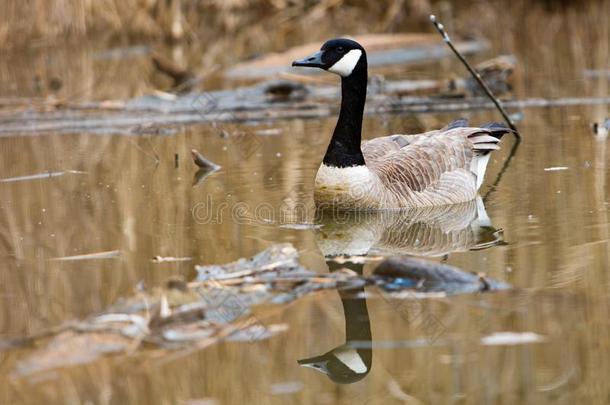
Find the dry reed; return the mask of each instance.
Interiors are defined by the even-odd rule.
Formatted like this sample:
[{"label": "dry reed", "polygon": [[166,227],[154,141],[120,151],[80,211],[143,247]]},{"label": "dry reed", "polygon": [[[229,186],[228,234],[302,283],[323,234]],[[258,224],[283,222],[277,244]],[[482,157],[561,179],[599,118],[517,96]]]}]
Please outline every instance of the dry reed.
[{"label": "dry reed", "polygon": [[[363,29],[368,32],[393,31],[405,31],[405,23],[409,23],[409,30],[425,28],[427,24],[426,18],[431,12],[451,8],[469,8],[473,5],[491,3],[468,0],[450,3],[433,0],[386,0],[371,2],[360,0],[323,0],[319,1],[299,0],[292,1],[280,0],[100,0],[93,1],[76,0],[4,0],[0,6],[0,49],[19,48],[52,44],[59,41],[78,41],[85,37],[146,38],[164,38],[175,42],[184,38],[195,41],[210,32],[223,32],[228,35],[239,34],[253,25],[259,25],[277,34],[277,29],[286,33],[311,32],[312,27],[324,29],[323,25],[331,25],[340,30],[352,21],[360,21]],[[539,0],[531,6],[545,5],[550,9],[575,5],[582,6],[580,1],[551,2],[547,0]],[[601,0],[587,0],[585,4],[593,4]]]}]

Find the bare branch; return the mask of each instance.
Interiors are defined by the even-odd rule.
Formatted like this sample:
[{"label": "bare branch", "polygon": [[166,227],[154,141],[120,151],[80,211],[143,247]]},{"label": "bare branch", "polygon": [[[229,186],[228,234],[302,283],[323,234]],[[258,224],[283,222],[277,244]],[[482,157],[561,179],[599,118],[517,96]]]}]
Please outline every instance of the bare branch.
[{"label": "bare branch", "polygon": [[444,25],[438,21],[435,15],[430,15],[430,20],[441,35],[444,41],[468,70],[479,84],[486,94],[492,101],[499,111],[508,125],[514,132],[517,139],[520,141],[521,137],[515,125],[503,107],[500,101],[494,95],[487,85],[482,79],[478,72],[472,67],[455,47],[452,42],[448,34],[445,30]]}]

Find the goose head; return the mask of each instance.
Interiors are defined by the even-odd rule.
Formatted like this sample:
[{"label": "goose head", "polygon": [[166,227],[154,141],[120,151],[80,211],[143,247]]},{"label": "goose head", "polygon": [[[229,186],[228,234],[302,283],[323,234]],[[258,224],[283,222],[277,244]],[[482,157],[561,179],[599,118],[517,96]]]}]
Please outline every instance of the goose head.
[{"label": "goose head", "polygon": [[323,44],[320,50],[305,58],[294,61],[291,66],[310,67],[321,68],[345,78],[351,76],[354,72],[363,70],[366,72],[367,63],[365,50],[360,44],[355,41],[344,38],[336,38],[328,41]]},{"label": "goose head", "polygon": [[[373,351],[371,347],[360,347],[356,343],[372,343],[371,328],[366,299],[357,297],[364,293],[364,287],[338,291],[342,304],[345,321],[345,343],[321,355],[298,360],[298,365],[313,369],[324,374],[334,382],[342,384],[350,384],[363,379],[371,371]],[[363,264],[351,263],[344,266],[362,275]],[[332,272],[336,263],[329,261],[329,268]]]},{"label": "goose head", "polygon": [[361,147],[361,137],[363,116],[367,89],[367,60],[364,48],[352,39],[338,38],[325,42],[319,51],[308,57],[293,62],[292,66],[315,67],[337,74],[341,77],[341,108],[334,132],[323,160],[324,166],[341,168],[355,166],[364,166],[365,162]]},{"label": "goose head", "polygon": [[298,365],[313,369],[327,375],[333,382],[341,384],[350,384],[362,380],[369,372],[371,368],[372,353],[371,349],[361,349],[357,350],[346,343],[322,355],[304,359],[298,360]]}]

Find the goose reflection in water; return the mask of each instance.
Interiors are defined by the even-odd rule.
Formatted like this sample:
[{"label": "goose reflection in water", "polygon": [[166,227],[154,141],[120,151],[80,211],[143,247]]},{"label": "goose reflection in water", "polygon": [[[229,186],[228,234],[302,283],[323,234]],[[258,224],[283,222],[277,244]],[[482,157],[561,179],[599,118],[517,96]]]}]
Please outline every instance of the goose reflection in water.
[{"label": "goose reflection in water", "polygon": [[[364,378],[370,372],[372,361],[372,350],[369,344],[364,348],[353,348],[350,342],[371,342],[372,338],[366,299],[363,298],[364,292],[364,286],[347,290],[338,290],[339,295],[342,303],[345,321],[345,343],[321,355],[299,360],[298,365],[311,368],[326,374],[333,382],[344,384],[356,382]],[[343,267],[347,267],[361,275],[363,270],[363,264],[347,263],[340,267],[337,263],[329,262],[330,271]]]},{"label": "goose reflection in water", "polygon": [[[316,240],[326,259],[330,272],[346,267],[363,276],[363,260],[355,260],[353,256],[364,256],[371,254],[387,256],[402,255],[431,256],[444,256],[454,252],[481,249],[503,244],[502,232],[494,228],[486,212],[482,198],[467,203],[407,211],[352,212],[323,212],[318,215],[323,226],[316,231]],[[338,291],[342,303],[345,320],[345,343],[321,355],[299,360],[299,365],[314,369],[325,374],[334,382],[345,384],[357,382],[365,377],[371,370],[373,354],[371,328],[363,286]]]},{"label": "goose reflection in water", "polygon": [[502,232],[494,228],[486,212],[482,199],[478,199],[465,203],[436,207],[394,211],[342,212],[322,212],[318,214],[321,227],[316,234],[316,242],[326,258],[349,255],[365,256],[371,254],[386,256],[392,255],[443,256],[455,252],[480,249],[503,244]]}]

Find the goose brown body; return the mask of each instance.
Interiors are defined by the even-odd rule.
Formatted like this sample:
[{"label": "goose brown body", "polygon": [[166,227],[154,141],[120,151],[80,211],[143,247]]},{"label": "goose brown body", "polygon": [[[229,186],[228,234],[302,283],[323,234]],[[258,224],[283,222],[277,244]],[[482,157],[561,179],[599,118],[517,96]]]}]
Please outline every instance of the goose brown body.
[{"label": "goose brown body", "polygon": [[316,176],[314,198],[318,206],[352,210],[397,209],[447,205],[470,201],[474,199],[482,182],[490,152],[499,148],[499,133],[504,133],[507,129],[502,127],[490,128],[461,127],[449,126],[443,129],[416,135],[393,135],[374,139],[362,143],[361,148],[365,162],[364,166],[338,168],[321,165]]}]

